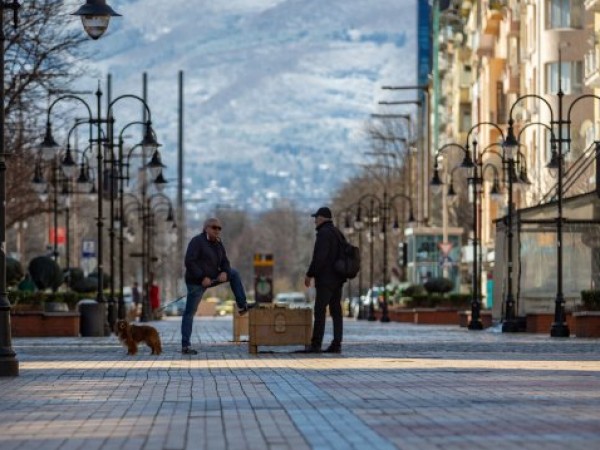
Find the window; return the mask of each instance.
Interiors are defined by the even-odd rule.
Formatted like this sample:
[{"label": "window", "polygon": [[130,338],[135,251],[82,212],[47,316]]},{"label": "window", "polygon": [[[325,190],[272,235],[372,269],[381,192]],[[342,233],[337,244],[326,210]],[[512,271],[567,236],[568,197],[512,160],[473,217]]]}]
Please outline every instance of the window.
[{"label": "window", "polygon": [[583,28],[583,0],[547,0],[547,29],[560,28]]},{"label": "window", "polygon": [[559,63],[550,63],[546,65],[546,94],[554,94],[558,93],[559,87],[559,78],[561,83],[561,87],[564,94],[576,94],[582,92],[583,76],[583,65],[582,61],[575,61],[571,62],[562,62],[559,69]]},{"label": "window", "polygon": [[503,91],[503,84],[500,80],[496,84],[496,95],[497,115],[496,122],[503,124],[507,123],[507,116],[506,97]]},{"label": "window", "polygon": [[470,129],[472,125],[471,106],[470,104],[460,104],[459,108],[460,114],[460,122],[459,126],[460,128],[460,132],[466,132]]}]

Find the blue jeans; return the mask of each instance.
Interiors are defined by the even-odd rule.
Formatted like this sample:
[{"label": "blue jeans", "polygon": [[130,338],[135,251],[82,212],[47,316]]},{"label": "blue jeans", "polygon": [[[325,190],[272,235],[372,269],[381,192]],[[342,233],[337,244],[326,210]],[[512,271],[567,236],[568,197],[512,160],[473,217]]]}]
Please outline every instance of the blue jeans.
[{"label": "blue jeans", "polygon": [[[207,288],[197,284],[186,283],[187,289],[187,294],[185,310],[182,319],[181,331],[182,337],[182,347],[189,347],[193,324],[193,320],[203,295]],[[230,269],[227,273],[229,282],[237,305],[240,309],[244,308],[247,304],[245,291],[239,273],[234,269]],[[209,288],[222,283],[214,281]]]}]

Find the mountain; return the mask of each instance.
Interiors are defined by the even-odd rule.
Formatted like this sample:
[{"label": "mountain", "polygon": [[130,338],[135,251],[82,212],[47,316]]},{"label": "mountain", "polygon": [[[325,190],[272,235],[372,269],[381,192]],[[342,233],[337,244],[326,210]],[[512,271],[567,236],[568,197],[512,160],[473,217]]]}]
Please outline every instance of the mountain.
[{"label": "mountain", "polygon": [[[172,182],[169,194],[175,196],[176,174],[178,70],[183,70],[185,79],[185,176],[186,198],[206,198],[203,208],[226,204],[254,211],[264,210],[279,202],[291,201],[303,209],[312,209],[327,201],[337,186],[354,173],[368,146],[363,130],[370,113],[375,112],[377,100],[391,100],[394,94],[380,89],[383,84],[400,85],[414,84],[416,73],[416,6],[414,0],[194,0],[109,0],[109,4],[124,17],[112,19],[107,35],[89,44],[97,57],[93,63],[99,74],[112,73],[112,97],[127,93],[141,95],[142,71],[148,74],[148,100],[167,170],[166,177]],[[131,100],[114,107],[115,117],[138,121],[140,106]]]}]

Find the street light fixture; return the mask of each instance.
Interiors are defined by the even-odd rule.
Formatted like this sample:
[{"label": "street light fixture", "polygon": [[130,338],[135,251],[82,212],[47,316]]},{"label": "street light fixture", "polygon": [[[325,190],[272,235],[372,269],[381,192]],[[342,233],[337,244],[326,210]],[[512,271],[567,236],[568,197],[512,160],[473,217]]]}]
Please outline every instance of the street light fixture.
[{"label": "street light fixture", "polygon": [[481,318],[481,303],[479,271],[477,257],[479,241],[478,224],[478,185],[482,183],[482,175],[479,174],[479,167],[482,163],[481,156],[477,154],[477,142],[473,140],[473,158],[471,155],[471,151],[469,147],[469,139],[472,133],[478,128],[485,125],[490,126],[498,130],[504,142],[504,135],[501,129],[496,124],[489,122],[481,122],[472,126],[467,134],[465,146],[454,143],[448,143],[438,149],[434,157],[434,175],[429,185],[435,190],[440,191],[442,183],[439,173],[438,159],[442,154],[446,150],[453,147],[459,148],[464,154],[460,167],[473,170],[471,174],[468,178],[468,182],[471,187],[473,200],[472,207],[473,221],[472,226],[473,230],[472,249],[473,264],[472,265],[472,290],[471,313],[471,319],[468,325],[468,330],[483,330],[483,325]]},{"label": "street light fixture", "polygon": [[[6,188],[5,137],[5,45],[6,37],[4,31],[4,10],[12,11],[14,28],[18,27],[18,12],[21,6],[18,0],[2,1],[0,11],[0,242],[4,243],[6,239]],[[0,331],[0,376],[19,376],[19,366],[16,354],[12,348],[10,320],[10,305],[6,291],[6,256],[3,244],[0,248]],[[99,38],[107,28],[110,16],[119,16],[107,5],[105,0],[89,0],[74,14],[81,16],[84,29],[95,39]]]},{"label": "street light fixture", "polygon": [[106,4],[106,0],[87,0],[85,5],[83,5],[75,12],[72,15],[80,16],[84,29],[92,39],[96,40],[104,34],[108,27],[111,17],[120,17],[121,15],[115,12],[110,6]]}]

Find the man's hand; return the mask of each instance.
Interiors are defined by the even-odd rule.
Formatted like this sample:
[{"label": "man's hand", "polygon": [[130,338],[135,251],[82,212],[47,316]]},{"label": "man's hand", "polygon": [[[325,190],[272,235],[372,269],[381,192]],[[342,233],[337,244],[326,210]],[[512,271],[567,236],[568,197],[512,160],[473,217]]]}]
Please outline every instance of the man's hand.
[{"label": "man's hand", "polygon": [[305,278],[304,283],[306,288],[309,288],[311,286],[311,282],[312,278],[307,276],[305,276]]},{"label": "man's hand", "polygon": [[211,279],[207,277],[204,277],[202,280],[202,286],[206,288],[210,287],[212,283]]},{"label": "man's hand", "polygon": [[222,272],[218,274],[217,280],[218,282],[223,283],[227,281],[227,274],[226,272]]}]

